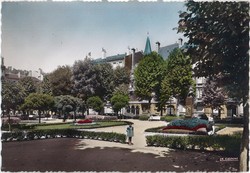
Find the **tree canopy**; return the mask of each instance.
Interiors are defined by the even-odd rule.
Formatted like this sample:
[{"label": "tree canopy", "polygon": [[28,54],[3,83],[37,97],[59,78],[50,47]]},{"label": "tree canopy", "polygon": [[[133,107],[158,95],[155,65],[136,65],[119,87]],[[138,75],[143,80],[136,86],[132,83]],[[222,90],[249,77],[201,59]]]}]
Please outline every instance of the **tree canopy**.
[{"label": "tree canopy", "polygon": [[94,91],[96,96],[98,96],[104,101],[108,100],[111,96],[115,86],[114,85],[114,77],[113,72],[112,65],[108,63],[103,63],[105,64],[98,64],[93,67],[96,68],[96,77],[97,77],[96,81],[98,84],[96,83],[95,91]]},{"label": "tree canopy", "polygon": [[27,110],[38,110],[39,114],[39,124],[41,121],[41,111],[45,111],[50,110],[53,108],[54,104],[54,100],[52,96],[45,94],[32,93],[27,97],[26,97],[23,106],[22,104],[22,109]]},{"label": "tree canopy", "polygon": [[[66,95],[70,95],[72,91],[72,85],[73,85],[71,80],[72,76],[71,66],[60,66],[59,67],[47,76],[48,77],[44,79],[44,82],[47,82],[49,81],[53,96]],[[47,86],[45,85],[44,85],[45,87]],[[46,81],[47,79],[48,81]],[[43,83],[45,84],[47,83]],[[48,88],[44,88],[46,89]],[[46,91],[48,90],[44,90]]]},{"label": "tree canopy", "polygon": [[129,84],[130,82],[130,72],[127,68],[118,66],[115,70],[114,68],[114,85],[117,86],[121,85],[122,84]]},{"label": "tree canopy", "polygon": [[224,77],[220,80],[227,86],[235,91],[236,89],[238,92],[237,96],[241,99],[247,97],[248,89],[248,85],[249,57],[248,53],[249,49],[249,3],[245,2],[199,2],[189,1],[186,3],[187,11],[181,13],[180,16],[178,32],[183,32],[185,36],[189,38],[187,45],[187,53],[192,57],[192,61],[195,65],[194,70],[196,77],[202,77],[213,76],[219,74]]},{"label": "tree canopy", "polygon": [[102,100],[99,98],[101,97],[95,96],[88,98],[87,103],[88,107],[93,109],[95,111],[99,113],[101,112],[101,111],[104,107]]},{"label": "tree canopy", "polygon": [[129,99],[128,95],[125,95],[120,93],[116,93],[112,96],[111,100],[111,104],[113,109],[116,114],[118,114],[119,111],[121,111],[121,109],[128,105],[129,101]]},{"label": "tree canopy", "polygon": [[2,100],[1,108],[3,112],[6,111],[8,111],[5,113],[9,114],[10,110],[14,110],[14,111],[18,109],[24,101],[26,94],[24,88],[18,83],[7,81],[3,81],[2,84],[2,88],[1,92]]},{"label": "tree canopy", "polygon": [[216,109],[219,111],[219,115],[218,115],[220,118],[220,111],[222,108],[220,107],[226,103],[227,94],[224,88],[220,87],[217,82],[210,77],[211,78],[208,78],[204,86],[203,94],[202,99],[203,103],[207,106],[211,107],[212,108],[212,112],[213,114],[213,110]]},{"label": "tree canopy", "polygon": [[183,53],[181,49],[177,48],[170,53],[170,54],[167,60],[166,71],[165,77],[163,80],[162,87],[166,94],[167,93],[171,93],[172,94],[170,95],[175,97],[179,100],[182,105],[185,105],[185,100],[188,95],[190,91],[190,87],[192,87],[194,83],[192,76],[192,70],[191,59]]},{"label": "tree canopy", "polygon": [[222,77],[220,82],[228,89],[230,95],[232,94],[239,99],[243,100],[244,110],[244,126],[241,149],[240,164],[240,171],[248,171],[249,135],[249,105],[248,101],[249,91],[249,2],[221,2],[217,1],[211,2],[199,2],[189,1],[186,3],[187,11],[180,13],[180,17],[178,31],[184,33],[184,36],[188,37],[189,39],[186,46],[187,52],[192,58],[192,62],[194,65],[194,72],[197,77],[205,77],[217,75],[221,75]]},{"label": "tree canopy", "polygon": [[91,63],[91,59],[90,58],[86,58],[82,61],[83,60],[75,61],[75,62],[73,66],[73,75],[72,79],[73,83],[73,92],[77,97],[81,98],[86,101],[87,99],[95,94],[95,88],[98,87],[99,87],[99,82],[98,84],[97,77],[96,68],[94,68],[94,64]]},{"label": "tree canopy", "polygon": [[25,78],[21,78],[18,82],[23,88],[26,96],[27,96],[32,93],[35,93],[37,91],[38,83],[34,81],[34,78],[30,77],[23,77]]},{"label": "tree canopy", "polygon": [[141,99],[147,100],[150,102],[153,96],[152,94],[156,92],[157,88],[160,86],[160,82],[163,74],[163,67],[164,61],[162,57],[158,54],[156,52],[152,52],[152,53],[145,56],[139,63],[134,72],[135,84],[135,92],[137,96]]}]

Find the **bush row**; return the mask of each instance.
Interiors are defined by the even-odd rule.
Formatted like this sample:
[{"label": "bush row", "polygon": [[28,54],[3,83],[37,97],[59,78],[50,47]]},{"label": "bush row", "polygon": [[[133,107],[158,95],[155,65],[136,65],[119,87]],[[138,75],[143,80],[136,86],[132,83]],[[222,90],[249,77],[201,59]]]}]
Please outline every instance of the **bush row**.
[{"label": "bush row", "polygon": [[148,115],[140,115],[139,118],[139,120],[145,121],[149,119],[150,116]]},{"label": "bush row", "polygon": [[182,119],[185,117],[181,116],[171,115],[167,115],[165,116],[161,116],[161,119],[159,120],[169,122],[176,119]]},{"label": "bush row", "polygon": [[9,132],[3,133],[2,134],[2,140],[3,142],[12,141],[19,141],[30,140],[41,139],[56,138],[60,137],[75,138],[79,138],[92,139],[108,141],[116,142],[125,143],[126,139],[126,135],[112,132],[113,133],[106,132],[102,132],[84,131],[80,131],[73,129],[52,129],[50,130],[43,130],[23,131],[19,131],[8,133]]},{"label": "bush row", "polygon": [[187,136],[165,136],[161,135],[149,136],[146,137],[146,141],[148,146],[153,146],[166,147],[176,149],[187,149],[208,150],[214,150],[216,151],[223,150],[227,152],[232,153],[238,154],[240,150],[240,146],[241,136],[240,134],[230,135],[205,136],[191,136],[193,135]]}]

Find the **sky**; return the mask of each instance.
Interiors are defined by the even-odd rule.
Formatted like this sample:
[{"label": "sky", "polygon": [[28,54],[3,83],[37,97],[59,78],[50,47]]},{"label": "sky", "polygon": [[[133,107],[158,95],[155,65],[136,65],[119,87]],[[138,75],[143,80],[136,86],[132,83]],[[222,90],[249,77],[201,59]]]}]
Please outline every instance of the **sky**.
[{"label": "sky", "polygon": [[152,50],[156,50],[156,42],[159,41],[163,47],[177,42],[179,38],[183,38],[182,34],[177,34],[177,30],[173,30],[177,25],[179,19],[179,15],[178,11],[185,11],[184,2],[124,2],[76,2],[2,2],[2,7],[1,12],[2,18],[1,25],[1,56],[4,57],[4,64],[17,69],[28,70],[37,70],[40,68],[45,72],[51,72],[59,66],[68,65],[72,66],[76,60],[83,60],[90,51],[93,59],[102,58],[102,47],[107,51],[106,56],[121,54],[128,52],[128,47],[139,50],[144,50],[147,37],[148,35],[151,42]]}]

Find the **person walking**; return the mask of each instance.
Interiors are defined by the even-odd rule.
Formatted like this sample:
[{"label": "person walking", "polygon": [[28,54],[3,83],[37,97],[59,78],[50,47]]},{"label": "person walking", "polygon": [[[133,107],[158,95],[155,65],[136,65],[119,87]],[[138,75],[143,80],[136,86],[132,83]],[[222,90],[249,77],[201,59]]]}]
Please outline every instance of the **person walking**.
[{"label": "person walking", "polygon": [[129,145],[133,145],[132,140],[133,135],[134,137],[134,129],[132,125],[129,125],[126,130],[127,134],[128,142]]}]

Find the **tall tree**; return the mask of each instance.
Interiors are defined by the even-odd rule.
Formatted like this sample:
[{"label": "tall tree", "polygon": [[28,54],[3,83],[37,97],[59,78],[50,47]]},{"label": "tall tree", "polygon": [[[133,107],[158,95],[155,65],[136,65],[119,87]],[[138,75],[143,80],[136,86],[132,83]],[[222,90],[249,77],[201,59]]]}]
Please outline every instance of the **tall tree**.
[{"label": "tall tree", "polygon": [[48,75],[48,81],[46,82],[50,82],[51,89],[54,96],[65,95],[69,95],[71,94],[72,86],[73,85],[71,80],[72,76],[71,66],[59,66],[58,68]]},{"label": "tall tree", "polygon": [[181,13],[180,16],[178,31],[183,32],[185,36],[189,38],[187,45],[188,45],[187,52],[192,58],[193,65],[195,64],[194,70],[196,77],[206,77],[220,74],[223,78],[221,80],[224,86],[228,86],[229,94],[234,93],[237,97],[243,101],[244,109],[244,126],[241,149],[240,162],[240,171],[248,171],[248,166],[249,160],[248,156],[249,150],[249,105],[248,101],[249,85],[249,53],[248,55],[249,47],[249,2],[199,2],[189,1],[186,3],[187,11]]},{"label": "tall tree", "polygon": [[114,85],[117,86],[121,85],[122,84],[129,84],[130,82],[130,72],[127,68],[118,66],[115,70],[114,68]]},{"label": "tall tree", "polygon": [[97,76],[96,82],[96,86],[94,89],[95,95],[100,97],[103,101],[107,101],[111,96],[114,89],[114,72],[112,68],[112,65],[108,63],[103,63],[105,64],[98,64],[93,67],[96,68],[96,78]]},{"label": "tall tree", "polygon": [[151,104],[151,100],[158,89],[161,83],[161,79],[163,74],[163,67],[164,61],[162,57],[158,54],[156,52],[152,52],[144,57],[139,63],[134,72],[135,82],[135,92],[138,97],[143,100],[148,100],[149,106],[149,111]]},{"label": "tall tree", "polygon": [[170,54],[167,60],[166,71],[166,75],[163,81],[163,88],[168,95],[171,91],[171,95],[174,96],[177,100],[177,110],[179,103],[185,106],[185,100],[188,95],[189,91],[192,86],[194,82],[192,78],[192,72],[191,59],[187,56],[185,56],[181,49],[177,48],[170,53]]},{"label": "tall tree", "polygon": [[95,66],[91,63],[91,59],[87,58],[85,58],[84,61],[80,60],[75,62],[73,66],[73,74],[72,78],[73,84],[73,92],[77,97],[82,98],[85,102],[86,104],[87,99],[95,94],[95,88],[98,87],[99,83],[97,80],[96,68],[93,67]]}]

